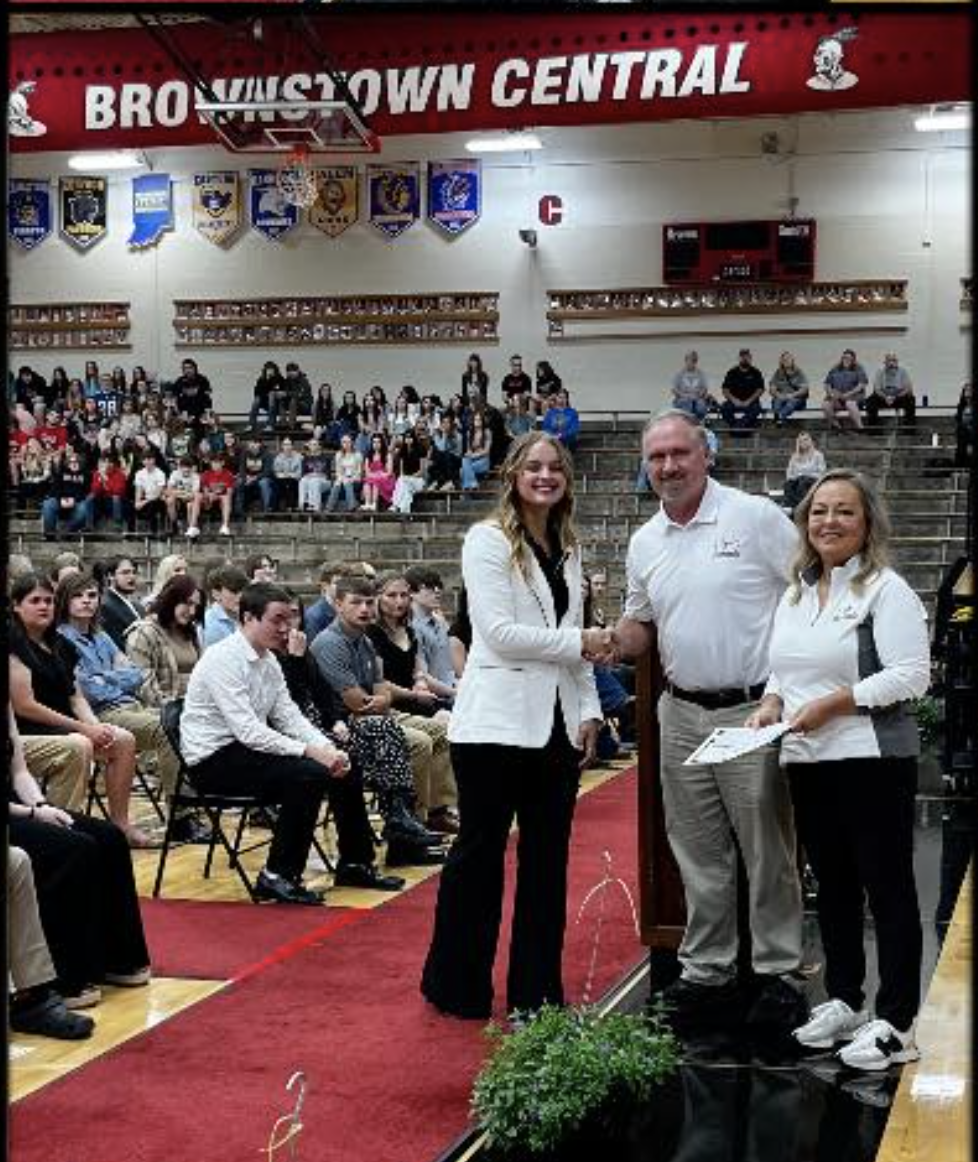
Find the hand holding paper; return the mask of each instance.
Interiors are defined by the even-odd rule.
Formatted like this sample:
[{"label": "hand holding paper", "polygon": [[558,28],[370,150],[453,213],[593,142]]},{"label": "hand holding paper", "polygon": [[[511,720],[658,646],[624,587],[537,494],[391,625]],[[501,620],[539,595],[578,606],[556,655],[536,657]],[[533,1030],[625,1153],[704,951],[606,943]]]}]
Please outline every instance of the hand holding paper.
[{"label": "hand holding paper", "polygon": [[790,728],[787,723],[775,723],[770,725],[756,729],[748,727],[736,728],[718,728],[685,760],[683,765],[715,765],[730,761],[761,748],[788,732]]}]

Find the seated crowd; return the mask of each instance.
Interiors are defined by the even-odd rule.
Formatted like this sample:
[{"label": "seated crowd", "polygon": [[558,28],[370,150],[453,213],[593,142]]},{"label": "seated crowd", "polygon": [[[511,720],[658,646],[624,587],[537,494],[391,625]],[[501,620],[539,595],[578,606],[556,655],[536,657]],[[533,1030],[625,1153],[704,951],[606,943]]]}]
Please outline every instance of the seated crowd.
[{"label": "seated crowd", "polygon": [[[327,802],[338,848],[335,885],[399,891],[406,881],[391,871],[400,865],[439,865],[458,828],[457,793],[446,731],[470,636],[463,601],[452,624],[442,611],[442,580],[426,566],[378,574],[365,562],[326,563],[320,571],[321,597],[307,608],[296,593],[276,581],[277,563],[261,553],[238,565],[218,559],[197,581],[178,554],[161,559],[149,590],[140,589],[137,564],[125,555],[85,568],[77,554],[65,551],[44,575],[20,554],[10,559],[11,878],[18,886],[13,969],[13,1028],[67,1039],[89,1036],[93,1024],[73,1011],[99,1002],[103,985],[130,987],[147,983],[150,971],[128,849],[160,847],[160,839],[131,818],[134,780],[148,769],[157,784],[173,842],[210,843],[212,830],[197,812],[172,805],[182,761],[196,791],[252,793],[264,807],[252,825],[270,827],[270,846],[254,887],[257,900],[318,905],[324,896],[302,881]],[[635,701],[612,672],[603,678],[609,718],[625,723]],[[164,705],[182,698],[179,758],[162,726]],[[369,795],[382,822],[386,871],[375,863],[377,839],[366,812]],[[591,597],[593,618],[600,619],[604,577],[597,576]]]},{"label": "seated crowd", "polygon": [[105,374],[89,361],[82,379],[69,379],[63,367],[54,371],[49,382],[26,365],[10,381],[10,487],[22,505],[39,504],[45,536],[93,530],[101,522],[116,531],[141,527],[199,537],[204,516],[214,513],[221,535],[230,535],[232,522],[256,505],[263,511],[411,511],[415,494],[424,488],[473,490],[502,458],[511,439],[538,425],[574,449],[581,420],[549,363],[538,363],[535,386],[515,355],[502,382],[503,407],[488,402],[488,379],[477,354],[470,357],[458,392],[445,402],[438,394],[421,395],[408,384],[390,402],[382,386],[373,386],[359,399],[352,390],[337,398],[328,382],[313,395],[307,375],[293,362],[282,373],[275,362],[267,361],[255,385],[245,438],[229,427],[214,409],[210,382],[192,359],[184,359],[180,376],[170,383],[151,379],[141,366],[129,378],[120,366]]}]

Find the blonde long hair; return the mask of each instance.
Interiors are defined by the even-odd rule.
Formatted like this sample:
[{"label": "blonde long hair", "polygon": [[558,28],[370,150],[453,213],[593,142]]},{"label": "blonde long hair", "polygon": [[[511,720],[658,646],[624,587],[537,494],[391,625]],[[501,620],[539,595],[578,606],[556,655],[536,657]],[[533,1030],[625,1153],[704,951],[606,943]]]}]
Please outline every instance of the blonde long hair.
[{"label": "blonde long hair", "polygon": [[517,480],[533,448],[542,443],[555,450],[566,481],[566,491],[549,516],[548,531],[555,536],[561,553],[567,553],[577,548],[579,540],[573,520],[575,502],[573,464],[570,454],[564,445],[547,432],[531,431],[513,441],[500,468],[501,489],[497,505],[489,520],[497,523],[509,542],[512,564],[527,578],[529,574],[529,554],[526,542],[520,502],[517,491]]},{"label": "blonde long hair", "polygon": [[813,485],[795,510],[794,520],[800,534],[800,548],[791,565],[790,602],[795,605],[801,599],[801,578],[812,568],[821,573],[821,559],[810,543],[808,532],[809,515],[817,492],[825,483],[842,482],[852,485],[860,495],[866,523],[866,540],[860,552],[862,565],[850,583],[857,593],[861,592],[866,583],[890,566],[889,543],[891,528],[886,506],[872,482],[860,472],[846,468],[834,468],[823,473]]}]

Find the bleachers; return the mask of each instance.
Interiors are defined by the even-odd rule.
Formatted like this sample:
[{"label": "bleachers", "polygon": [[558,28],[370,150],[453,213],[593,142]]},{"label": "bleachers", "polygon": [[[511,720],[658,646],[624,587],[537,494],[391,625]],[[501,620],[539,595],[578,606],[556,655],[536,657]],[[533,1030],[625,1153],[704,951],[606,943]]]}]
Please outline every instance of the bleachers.
[{"label": "bleachers", "polygon": [[[211,525],[200,540],[102,532],[45,542],[37,515],[14,513],[10,522],[10,550],[26,552],[37,564],[45,564],[58,550],[71,544],[89,561],[116,553],[123,547],[137,559],[146,575],[160,557],[175,550],[187,556],[192,572],[218,556],[240,560],[254,550],[271,553],[279,560],[279,576],[310,598],[318,592],[318,568],[324,559],[369,559],[380,569],[424,561],[439,569],[450,589],[459,584],[459,545],[468,525],[492,509],[491,487],[463,497],[458,492],[422,492],[410,518],[395,513],[315,514],[250,514],[244,522],[233,524],[233,538],[219,538]],[[886,496],[893,519],[893,549],[896,564],[930,607],[944,570],[964,550],[967,503],[965,471],[954,468],[953,419],[947,415],[921,416],[915,429],[899,427],[894,420],[871,432],[833,434],[815,414],[780,429],[766,423],[748,436],[718,431],[721,441],[716,479],[756,494],[778,494],[797,431],[811,429],[831,466],[854,466],[874,478]],[[587,565],[606,567],[613,592],[624,585],[624,564],[629,538],[656,510],[655,497],[635,493],[642,417],[589,418],[585,412],[580,446],[576,454],[578,515]]]}]

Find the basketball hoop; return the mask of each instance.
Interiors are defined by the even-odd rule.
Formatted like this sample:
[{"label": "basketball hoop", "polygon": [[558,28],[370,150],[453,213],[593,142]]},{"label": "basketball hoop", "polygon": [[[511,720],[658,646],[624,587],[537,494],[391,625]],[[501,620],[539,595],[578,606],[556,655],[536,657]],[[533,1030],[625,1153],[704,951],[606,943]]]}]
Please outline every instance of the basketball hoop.
[{"label": "basketball hoop", "polygon": [[286,203],[302,208],[308,208],[315,203],[319,195],[319,187],[317,178],[309,163],[309,148],[305,145],[298,145],[288,155],[278,167],[276,183],[281,196]]}]

